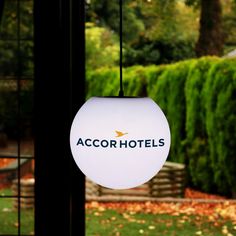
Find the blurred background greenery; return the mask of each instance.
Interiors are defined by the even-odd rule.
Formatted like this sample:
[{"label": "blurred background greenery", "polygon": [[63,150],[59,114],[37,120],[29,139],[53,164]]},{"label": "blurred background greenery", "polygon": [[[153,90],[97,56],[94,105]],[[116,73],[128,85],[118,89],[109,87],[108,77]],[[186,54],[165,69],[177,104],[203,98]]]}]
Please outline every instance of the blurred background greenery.
[{"label": "blurred background greenery", "polygon": [[[236,1],[232,0],[125,0],[123,4],[123,59],[125,96],[149,96],[155,100],[164,111],[169,121],[172,135],[172,145],[169,160],[186,164],[188,175],[188,186],[204,191],[223,194],[231,197],[236,195],[236,59],[223,57],[236,48]],[[21,102],[21,116],[25,121],[24,131],[32,121],[33,111],[33,83],[27,80],[33,76],[33,5],[32,1],[26,1],[21,4],[22,15],[20,24],[21,50],[17,51],[17,44],[13,39],[17,37],[17,27],[15,17],[16,2],[8,1],[4,8],[4,13],[0,25],[0,77],[5,79],[0,80],[0,130],[4,130],[10,138],[15,138],[16,116],[16,86],[13,81],[17,75],[22,77]],[[101,0],[86,0],[86,90],[87,98],[93,96],[118,95],[119,85],[119,1]],[[21,71],[19,71],[15,58],[20,55]]]},{"label": "blurred background greenery", "polygon": [[[235,48],[236,42],[236,20],[235,22],[236,5],[234,0],[206,0],[208,1],[192,0],[128,0],[123,2],[123,42],[123,65],[128,66],[140,64],[142,65],[170,63],[190,58],[198,57],[206,55],[215,55],[222,56]],[[119,24],[119,1],[97,0],[87,1],[87,14],[86,21],[88,22],[86,30],[86,39],[87,61],[88,67],[92,62],[92,51],[96,55],[102,57],[96,50],[97,45],[109,45],[111,54],[112,50],[111,44],[118,46]],[[115,66],[118,62],[117,57],[111,57]],[[99,27],[103,32],[99,37],[97,33]],[[111,59],[108,62],[103,65],[110,65]],[[101,50],[100,54],[104,54],[103,50]],[[95,37],[97,43],[94,43]]]}]

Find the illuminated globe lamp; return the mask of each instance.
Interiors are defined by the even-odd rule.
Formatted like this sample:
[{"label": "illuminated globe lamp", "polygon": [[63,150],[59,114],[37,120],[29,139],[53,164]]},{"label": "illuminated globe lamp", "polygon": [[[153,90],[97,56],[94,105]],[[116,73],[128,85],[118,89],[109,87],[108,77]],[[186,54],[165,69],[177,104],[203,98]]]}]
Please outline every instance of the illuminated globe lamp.
[{"label": "illuminated globe lamp", "polygon": [[70,134],[70,144],[73,157],[76,163],[80,169],[89,179],[102,186],[113,189],[126,189],[136,187],[148,181],[157,174],[164,164],[168,156],[170,145],[170,129],[166,118],[159,106],[151,99],[146,97],[125,97],[123,92],[122,75],[122,0],[119,1],[120,11],[120,91],[118,97],[92,97],[83,105],[77,113],[73,121]]},{"label": "illuminated globe lamp", "polygon": [[151,99],[146,97],[92,97],[83,105],[76,115],[72,124],[70,136],[70,143],[73,156],[76,163],[82,172],[90,179],[96,183],[105,187],[113,189],[124,189],[136,187],[148,181],[157,174],[164,164],[168,155],[170,144],[170,129],[166,118],[159,106]]}]

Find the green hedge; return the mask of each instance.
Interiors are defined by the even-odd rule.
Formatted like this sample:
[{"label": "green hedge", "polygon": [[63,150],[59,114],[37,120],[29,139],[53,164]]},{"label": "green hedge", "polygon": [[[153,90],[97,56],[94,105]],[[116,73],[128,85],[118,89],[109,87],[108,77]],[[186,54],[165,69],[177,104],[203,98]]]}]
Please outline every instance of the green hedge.
[{"label": "green hedge", "polygon": [[186,108],[186,122],[185,126],[186,130],[186,139],[184,142],[184,147],[186,158],[186,164],[188,165],[189,169],[190,178],[195,186],[201,186],[201,189],[207,191],[214,191],[215,187],[213,175],[213,169],[209,167],[211,166],[208,138],[206,127],[206,113],[205,102],[206,104],[204,93],[204,85],[207,79],[207,76],[212,65],[219,59],[207,57],[209,58],[202,58],[193,62],[191,65],[185,86]]},{"label": "green hedge", "polygon": [[210,153],[210,158],[214,174],[214,180],[218,187],[223,193],[231,190],[236,193],[236,120],[236,60],[223,60],[214,64],[209,72],[205,87],[206,124]]},{"label": "green hedge", "polygon": [[167,116],[169,123],[171,131],[171,142],[170,159],[179,162],[184,162],[185,156],[183,152],[182,145],[182,141],[185,140],[186,135],[185,132],[185,115],[186,111],[184,89],[185,83],[189,70],[190,64],[191,66],[191,61],[187,61],[175,64],[167,66],[164,71],[159,77],[159,78],[156,82],[156,87],[157,87],[155,96],[151,96],[159,105]]},{"label": "green hedge", "polygon": [[[203,58],[190,60],[168,65],[143,67],[143,66],[128,67],[123,70],[124,76],[124,87],[126,96],[148,96],[158,103],[166,115],[170,125],[171,133],[171,147],[169,160],[179,162],[186,163],[188,169],[189,183],[194,186],[204,191],[231,194],[236,192],[236,85],[236,60],[230,59],[221,59],[213,57],[205,57]],[[98,70],[87,72],[87,97],[94,96],[113,96],[118,94],[119,88],[119,68],[102,68]]]}]

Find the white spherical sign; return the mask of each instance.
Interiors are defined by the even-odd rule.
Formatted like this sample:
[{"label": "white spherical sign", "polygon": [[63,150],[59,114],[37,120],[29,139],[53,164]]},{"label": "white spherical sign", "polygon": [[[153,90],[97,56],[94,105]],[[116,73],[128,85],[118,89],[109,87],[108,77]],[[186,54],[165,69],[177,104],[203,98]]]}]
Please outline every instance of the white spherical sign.
[{"label": "white spherical sign", "polygon": [[72,124],[70,136],[70,143],[73,157],[80,170],[90,179],[96,183],[105,187],[115,189],[124,189],[136,187],[148,181],[157,174],[165,162],[169,152],[170,144],[170,129],[166,118],[162,111],[156,103],[149,98],[132,98],[126,97],[122,98],[116,97],[92,97],[81,108],[76,115]]}]

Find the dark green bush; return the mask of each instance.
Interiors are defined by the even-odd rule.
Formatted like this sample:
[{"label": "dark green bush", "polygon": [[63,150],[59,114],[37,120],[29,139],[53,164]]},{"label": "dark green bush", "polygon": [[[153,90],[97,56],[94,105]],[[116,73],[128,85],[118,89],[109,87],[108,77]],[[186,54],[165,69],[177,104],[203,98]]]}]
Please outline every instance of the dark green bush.
[{"label": "dark green bush", "polygon": [[182,147],[182,143],[185,139],[185,120],[186,116],[185,97],[184,89],[185,83],[189,70],[189,68],[193,61],[186,61],[184,62],[178,63],[171,65],[165,67],[164,71],[156,82],[156,91],[155,89],[156,96],[152,96],[157,103],[162,108],[168,119],[171,131],[171,140],[170,159],[179,162],[184,162],[185,156]]},{"label": "dark green bush", "polygon": [[185,86],[186,106],[186,139],[184,143],[185,147],[186,163],[189,167],[188,172],[191,181],[194,186],[200,186],[205,191],[211,191],[214,187],[214,181],[212,177],[213,175],[209,155],[210,154],[209,149],[208,138],[206,128],[206,118],[205,99],[204,95],[203,90],[204,85],[207,79],[207,75],[211,66],[219,60],[217,58],[209,57],[205,57],[207,58],[202,58],[193,62],[190,69],[186,82]]},{"label": "dark green bush", "polygon": [[235,176],[236,168],[236,60],[224,59],[226,60],[221,60],[213,65],[208,75],[207,81],[204,90],[206,101],[205,105],[206,109],[206,126],[207,130],[210,153],[209,155],[214,176],[214,180],[217,186],[219,191],[223,193],[234,192],[236,191],[236,174]]},{"label": "dark green bush", "polygon": [[168,40],[170,41],[164,40],[150,40],[142,36],[130,45],[126,45],[124,53],[124,65],[127,66],[138,65],[136,64],[149,65],[156,64],[171,63],[195,57],[194,48],[194,41],[191,39],[182,39]]}]

